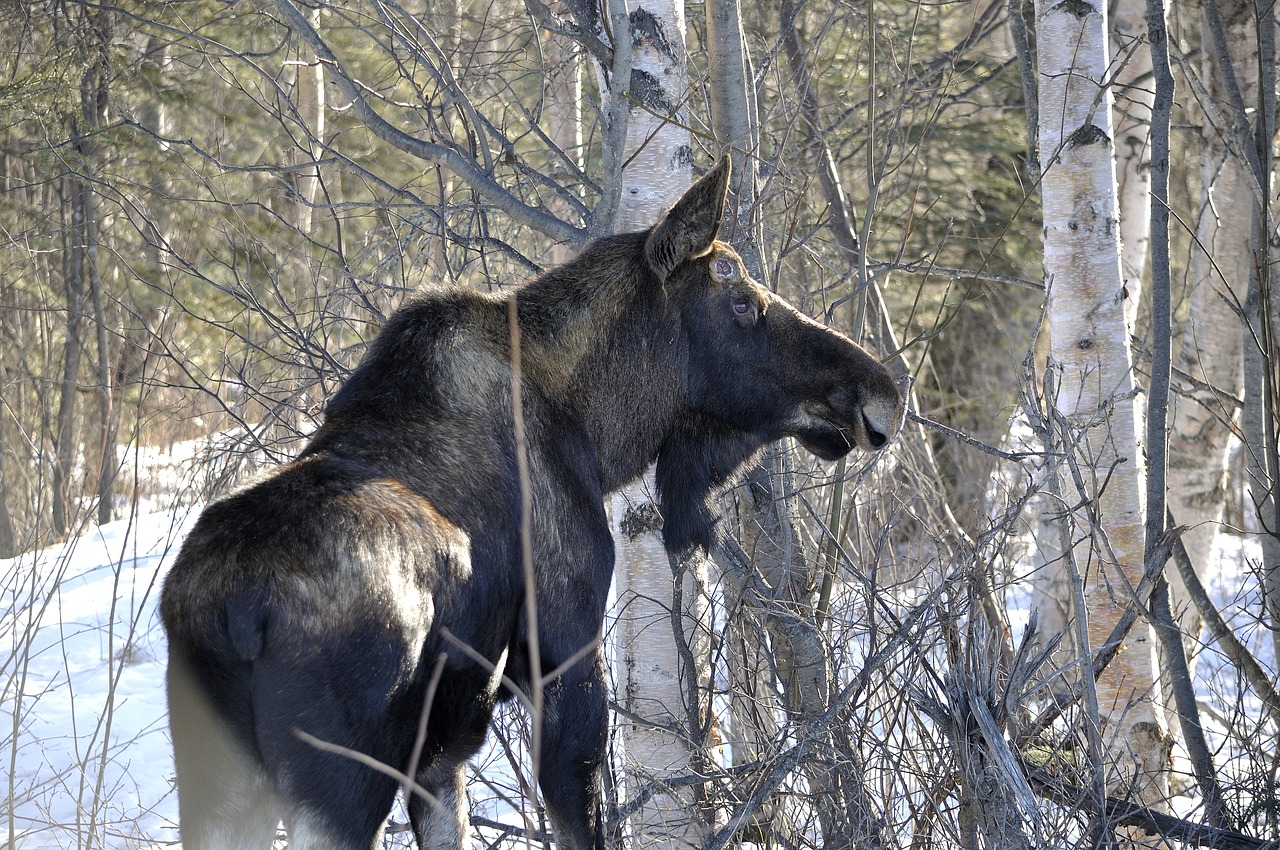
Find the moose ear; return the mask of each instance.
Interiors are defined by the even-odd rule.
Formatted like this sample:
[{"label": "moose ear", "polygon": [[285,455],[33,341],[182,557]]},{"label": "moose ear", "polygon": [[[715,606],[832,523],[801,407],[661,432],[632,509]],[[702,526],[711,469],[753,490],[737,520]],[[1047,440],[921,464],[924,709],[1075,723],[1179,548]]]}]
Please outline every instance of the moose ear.
[{"label": "moose ear", "polygon": [[714,168],[693,185],[651,230],[645,246],[646,259],[660,281],[664,281],[673,269],[685,260],[706,253],[710,248],[717,235],[724,210],[726,195],[731,169],[730,158],[724,155]]}]

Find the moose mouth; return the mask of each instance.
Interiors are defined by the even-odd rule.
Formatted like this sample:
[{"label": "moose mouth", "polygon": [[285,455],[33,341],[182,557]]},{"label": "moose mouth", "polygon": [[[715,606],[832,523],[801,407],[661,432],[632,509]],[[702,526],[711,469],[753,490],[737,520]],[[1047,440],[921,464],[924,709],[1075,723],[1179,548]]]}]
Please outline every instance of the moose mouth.
[{"label": "moose mouth", "polygon": [[892,437],[885,429],[876,425],[862,409],[854,410],[849,416],[842,415],[825,404],[809,403],[800,408],[795,436],[806,449],[824,460],[834,461],[848,454],[855,446],[869,452],[874,452],[884,448]]}]

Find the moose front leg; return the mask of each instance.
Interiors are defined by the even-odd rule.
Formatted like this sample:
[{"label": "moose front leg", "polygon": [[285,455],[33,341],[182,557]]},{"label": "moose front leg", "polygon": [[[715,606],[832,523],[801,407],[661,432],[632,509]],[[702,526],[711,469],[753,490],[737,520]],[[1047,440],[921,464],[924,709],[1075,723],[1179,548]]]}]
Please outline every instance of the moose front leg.
[{"label": "moose front leg", "polygon": [[601,812],[601,772],[607,737],[606,689],[602,651],[598,646],[594,653],[576,664],[546,686],[542,724],[539,782],[559,847],[569,850],[602,850],[604,845]]}]

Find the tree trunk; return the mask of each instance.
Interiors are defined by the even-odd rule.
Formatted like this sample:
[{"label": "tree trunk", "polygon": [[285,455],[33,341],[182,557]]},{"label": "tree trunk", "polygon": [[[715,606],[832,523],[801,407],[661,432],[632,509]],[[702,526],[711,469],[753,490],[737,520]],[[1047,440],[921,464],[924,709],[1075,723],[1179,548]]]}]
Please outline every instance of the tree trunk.
[{"label": "tree trunk", "polygon": [[111,62],[112,18],[108,10],[100,10],[92,15],[87,26],[87,42],[90,53],[90,64],[81,83],[81,112],[86,136],[76,143],[85,182],[83,194],[84,270],[88,280],[96,343],[95,375],[99,399],[100,431],[96,485],[98,524],[106,524],[113,519],[114,488],[118,464],[116,453],[118,414],[115,407],[114,367],[111,346],[111,324],[108,318],[108,307],[103,286],[100,242],[99,211],[94,185],[98,164],[96,145],[86,134],[107,124],[112,74]]},{"label": "tree trunk", "polygon": [[10,383],[10,369],[7,363],[0,366],[0,559],[12,558],[20,553],[19,539],[10,506],[10,499],[17,496],[19,489],[9,487],[6,470],[8,463],[5,447],[13,444],[9,442],[11,411],[19,407],[8,398],[7,388]]},{"label": "tree trunk", "polygon": [[53,444],[52,495],[52,520],[55,533],[60,537],[69,533],[74,495],[73,479],[78,447],[76,424],[80,366],[83,352],[84,286],[84,213],[86,206],[83,195],[91,189],[79,175],[70,174],[62,181],[69,191],[63,194],[64,209],[70,211],[70,221],[64,235],[63,275],[66,309],[64,358]]},{"label": "tree trunk", "polygon": [[[1265,620],[1270,630],[1273,652],[1280,654],[1280,491],[1280,458],[1277,445],[1277,405],[1280,401],[1277,391],[1277,349],[1280,339],[1275,332],[1278,311],[1274,300],[1269,298],[1271,286],[1268,271],[1259,266],[1255,268],[1255,275],[1245,306],[1245,318],[1249,331],[1244,353],[1244,380],[1246,391],[1242,421],[1244,440],[1247,447],[1245,464],[1249,493],[1247,525],[1257,529],[1262,552],[1263,588],[1265,603]],[[1268,263],[1268,248],[1263,234],[1270,231],[1255,220],[1253,234],[1255,263]]]},{"label": "tree trunk", "polygon": [[95,373],[100,404],[100,441],[98,457],[97,493],[97,523],[108,524],[113,518],[114,487],[118,466],[117,451],[118,413],[115,408],[116,389],[114,363],[110,338],[107,309],[99,260],[98,242],[99,234],[96,196],[91,189],[84,194],[85,205],[86,257],[96,341]]},{"label": "tree trunk", "polygon": [[[298,123],[293,149],[286,153],[297,170],[292,172],[292,195],[287,202],[288,218],[291,225],[302,234],[311,234],[316,203],[320,196],[321,180],[318,163],[324,154],[322,145],[326,126],[326,99],[323,63],[318,61],[302,64],[299,60],[288,64],[283,68],[284,91],[292,93],[293,109]],[[317,29],[320,25],[320,7],[310,10],[311,25]],[[286,125],[293,123],[282,117]]]},{"label": "tree trunk", "polygon": [[[1114,76],[1114,122],[1118,220],[1123,284],[1121,291],[1126,327],[1133,333],[1145,286],[1144,279],[1150,244],[1150,120],[1154,92],[1151,85],[1152,62],[1147,37],[1145,0],[1119,0],[1111,6],[1111,54],[1116,65]],[[1043,635],[1064,635],[1046,669],[1067,674],[1053,683],[1056,690],[1075,678],[1067,668],[1073,658],[1079,657],[1073,631],[1068,626],[1071,617],[1070,580],[1061,565],[1062,554],[1057,527],[1060,518],[1054,509],[1046,507],[1036,512],[1036,568],[1032,575],[1033,604]]]},{"label": "tree trunk", "polygon": [[691,184],[692,153],[684,108],[688,97],[687,57],[684,41],[684,9],[681,0],[645,1],[630,11],[631,67],[630,102],[627,119],[627,138],[623,156],[622,195],[615,230],[621,232],[648,228]]},{"label": "tree trunk", "polygon": [[[618,616],[618,698],[629,713],[619,727],[626,759],[626,788],[631,799],[646,790],[649,784],[687,775],[701,763],[707,716],[710,653],[705,565],[699,558],[673,564],[660,537],[661,523],[651,471],[642,482],[614,495],[611,506],[618,546],[616,577]],[[626,116],[626,144],[617,161],[623,165],[616,229],[620,232],[649,228],[691,183],[691,153],[687,122],[681,113],[688,92],[682,1],[646,2],[629,11],[630,53],[629,100]],[[702,789],[695,784],[661,789],[635,810],[629,825],[633,843],[640,847],[689,848],[700,846],[710,834]]]},{"label": "tree trunk", "polygon": [[[548,135],[557,149],[552,155],[561,155],[580,170],[585,166],[585,153],[582,121],[583,89],[583,60],[581,52],[575,44],[554,36],[544,37],[544,53],[546,57],[548,101],[547,109]],[[573,256],[573,246],[558,242],[552,249],[551,262],[557,265],[567,262]],[[556,197],[551,203],[552,209],[563,218],[568,219],[573,216],[568,204]],[[552,168],[559,170],[553,163]]]},{"label": "tree trunk", "polygon": [[1246,396],[1243,419],[1245,440],[1250,449],[1246,456],[1246,468],[1249,478],[1251,499],[1259,528],[1264,570],[1264,589],[1273,653],[1280,657],[1280,409],[1280,293],[1273,275],[1275,221],[1269,204],[1274,188],[1273,174],[1277,111],[1277,37],[1280,33],[1280,20],[1273,5],[1255,6],[1257,16],[1259,93],[1253,135],[1257,178],[1263,203],[1256,206],[1253,227],[1254,284],[1245,303],[1245,317],[1249,330],[1244,358]]},{"label": "tree trunk", "polygon": [[1148,42],[1145,0],[1117,0],[1112,7],[1112,53],[1117,64],[1114,93],[1115,145],[1122,272],[1124,280],[1123,299],[1126,322],[1131,331],[1134,327],[1144,285],[1144,277],[1150,244],[1150,139],[1152,106],[1154,91],[1151,83],[1152,59]]},{"label": "tree trunk", "polygon": [[[1128,334],[1123,307],[1109,90],[1105,86],[1108,63],[1106,6],[1081,0],[1058,4],[1042,0],[1036,4],[1039,57],[1040,149],[1044,172],[1042,180],[1046,279],[1049,291],[1048,317],[1051,333],[1050,367],[1059,376],[1055,404],[1070,426],[1069,476],[1062,492],[1074,543],[1071,554],[1085,580],[1081,609],[1074,613],[1087,621],[1088,654],[1103,644],[1138,586],[1144,571],[1144,480]],[[1152,635],[1146,624],[1138,626],[1096,683],[1099,719],[1107,748],[1107,780],[1110,787],[1134,794],[1146,805],[1162,805],[1166,796],[1169,747],[1160,701]]]},{"label": "tree trunk", "polygon": [[[826,653],[814,616],[820,583],[803,547],[790,490],[792,485],[785,461],[785,449],[775,446],[749,475],[745,491],[739,493],[743,522],[743,545],[754,571],[763,576],[772,596],[763,610],[750,612],[749,622],[763,622],[766,631],[738,627],[747,658],[769,656],[771,650],[785,698],[784,708],[795,729],[820,717],[827,708],[829,675]],[[707,8],[707,37],[710,60],[711,119],[717,141],[728,148],[734,161],[734,179],[726,211],[728,231],[752,276],[766,286],[770,285],[762,254],[755,173],[759,150],[759,121],[738,0],[715,0]],[[805,761],[803,768],[826,846],[840,844],[839,798],[831,771],[816,758]],[[738,705],[733,716],[744,719],[760,712]],[[762,739],[767,728],[742,731],[745,739]],[[730,693],[731,703],[754,699],[755,693]],[[743,597],[749,607],[755,595],[749,594]]]}]

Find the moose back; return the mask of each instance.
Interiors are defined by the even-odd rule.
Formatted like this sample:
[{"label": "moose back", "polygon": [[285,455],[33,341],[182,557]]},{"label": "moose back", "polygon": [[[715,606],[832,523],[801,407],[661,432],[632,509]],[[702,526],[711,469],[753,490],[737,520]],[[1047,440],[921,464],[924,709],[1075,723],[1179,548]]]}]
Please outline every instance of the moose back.
[{"label": "moose back", "polygon": [[[613,547],[602,499],[656,462],[666,546],[675,553],[714,546],[713,497],[765,444],[789,435],[823,459],[884,447],[902,420],[901,397],[888,372],[856,343],[812,321],[749,278],[737,253],[717,239],[730,170],[724,158],[650,230],[598,240],[573,261],[499,297],[441,288],[420,294],[392,316],[348,381],[328,404],[323,424],[298,458],[204,510],[165,582],[160,608],[169,641],[168,690],[183,843],[187,850],[269,848],[282,818],[293,850],[368,850],[376,846],[400,784],[351,754],[407,772],[431,795],[411,794],[408,813],[420,848],[460,848],[468,827],[463,763],[480,748],[504,677],[528,690],[533,644],[544,672],[572,663],[545,687],[538,780],[560,848],[602,848],[600,774],[606,739],[606,691],[600,637],[613,566]],[[522,492],[528,490],[533,582],[526,585],[522,552]],[[516,422],[522,423],[527,475],[520,475]],[[519,408],[513,402],[513,355],[519,358]],[[536,642],[524,601],[536,594]],[[514,352],[509,313],[514,303],[520,343]],[[430,712],[424,742],[417,741],[424,706]]]}]

